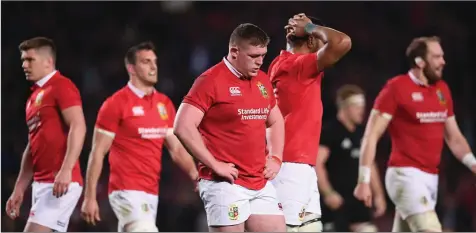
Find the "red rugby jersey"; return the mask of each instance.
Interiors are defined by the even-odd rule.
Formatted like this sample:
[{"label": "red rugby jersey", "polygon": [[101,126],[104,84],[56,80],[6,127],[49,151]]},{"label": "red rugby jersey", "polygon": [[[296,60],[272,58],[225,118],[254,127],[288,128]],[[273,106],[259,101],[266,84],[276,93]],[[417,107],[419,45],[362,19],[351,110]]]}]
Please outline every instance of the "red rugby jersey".
[{"label": "red rugby jersey", "polygon": [[[34,180],[40,182],[46,182],[50,183],[54,182],[56,174],[60,169],[64,160],[66,153],[69,128],[63,120],[61,111],[70,107],[82,105],[80,94],[74,83],[69,79],[61,75],[59,71],[55,71],[38,81],[32,88],[33,91],[26,103],[26,122],[29,129],[29,139],[31,154],[33,162]],[[79,160],[74,165],[72,172],[72,182],[78,182],[81,186],[83,181],[80,169]]]},{"label": "red rugby jersey", "polygon": [[153,94],[147,95],[135,87],[130,83],[115,93],[105,101],[99,111],[96,123],[96,129],[100,132],[114,136],[114,139],[109,152],[110,173],[109,182],[109,193],[118,190],[132,190],[143,191],[151,194],[158,195],[163,143],[168,130],[173,127],[176,110],[171,100],[165,95],[154,90]]},{"label": "red rugby jersey", "polygon": [[[258,190],[263,188],[267,181],[264,177],[263,173],[266,161],[266,143],[265,139],[266,121],[271,109],[275,106],[275,99],[271,91],[272,87],[268,77],[264,72],[260,71],[258,75],[250,79],[242,79],[240,73],[225,59],[211,68],[198,77],[183,102],[194,106],[205,113],[199,128],[206,146],[217,160],[235,164],[239,172],[238,178],[235,183],[249,189]],[[199,163],[199,176],[204,179],[211,180],[217,179],[212,170]]]},{"label": "red rugby jersey", "polygon": [[400,75],[389,80],[376,98],[373,109],[378,111],[391,120],[389,124],[388,129],[392,143],[392,147],[390,159],[388,163],[389,166],[400,167],[408,166],[417,168],[430,173],[438,174],[438,167],[440,162],[444,139],[444,128],[446,120],[450,117],[454,117],[452,97],[449,89],[446,83],[442,79],[433,85],[425,86],[409,72],[408,74]]},{"label": "red rugby jersey", "polygon": [[278,105],[283,115],[285,123],[285,143],[283,157],[283,162],[302,163],[312,165],[316,164],[322,124],[322,118],[323,110],[321,98],[321,81],[324,73],[318,71],[317,60],[317,53],[305,54],[295,54],[285,51],[281,51],[280,55],[274,59],[269,68],[268,73],[272,83],[276,97]]}]

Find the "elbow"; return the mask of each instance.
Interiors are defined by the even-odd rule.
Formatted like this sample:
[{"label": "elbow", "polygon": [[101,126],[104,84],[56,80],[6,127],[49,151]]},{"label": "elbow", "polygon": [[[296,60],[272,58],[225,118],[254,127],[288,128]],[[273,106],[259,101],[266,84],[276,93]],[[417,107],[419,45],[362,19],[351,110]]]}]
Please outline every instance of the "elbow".
[{"label": "elbow", "polygon": [[341,50],[343,55],[350,51],[351,47],[352,47],[352,43],[351,39],[348,35],[344,34],[343,34],[339,44],[340,50]]},{"label": "elbow", "polygon": [[173,129],[173,134],[181,141],[187,133],[187,126],[179,122],[177,122]]}]

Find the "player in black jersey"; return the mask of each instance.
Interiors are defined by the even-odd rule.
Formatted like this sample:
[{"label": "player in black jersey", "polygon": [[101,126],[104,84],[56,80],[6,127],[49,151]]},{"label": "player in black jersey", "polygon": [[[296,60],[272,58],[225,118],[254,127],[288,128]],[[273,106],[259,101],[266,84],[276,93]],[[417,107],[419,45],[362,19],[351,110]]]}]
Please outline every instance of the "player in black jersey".
[{"label": "player in black jersey", "polygon": [[[323,210],[322,220],[324,224],[324,231],[377,232],[377,228],[371,223],[372,219],[371,210],[353,196],[354,186],[358,177],[358,173],[360,149],[360,144],[364,131],[362,124],[364,118],[365,104],[365,98],[363,90],[357,86],[353,85],[343,85],[337,92],[337,105],[338,111],[336,119],[324,124],[321,135],[321,139],[316,168],[319,188],[321,192],[322,212]],[[384,214],[386,207],[385,195],[378,175],[372,176],[371,185],[374,192],[374,206],[375,210],[373,216],[378,217]],[[376,166],[374,164],[372,174],[378,174]]]}]

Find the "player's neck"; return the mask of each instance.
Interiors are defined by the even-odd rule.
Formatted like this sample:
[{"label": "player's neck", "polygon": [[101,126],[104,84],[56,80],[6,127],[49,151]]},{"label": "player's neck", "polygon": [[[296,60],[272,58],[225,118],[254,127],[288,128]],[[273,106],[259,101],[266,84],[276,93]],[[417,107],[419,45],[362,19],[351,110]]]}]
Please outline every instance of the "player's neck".
[{"label": "player's neck", "polygon": [[136,78],[132,78],[131,76],[130,80],[131,84],[138,89],[142,91],[147,95],[152,93],[154,89],[154,87],[149,85],[145,84]]},{"label": "player's neck", "polygon": [[246,74],[238,67],[236,59],[233,59],[231,55],[232,54],[228,54],[226,58],[227,60],[232,66],[237,71],[242,75],[242,78],[249,79],[252,77],[247,77],[243,74]]},{"label": "player's neck", "polygon": [[356,127],[356,125],[347,117],[345,115],[342,111],[339,111],[337,115],[338,122],[339,120],[349,132],[354,132]]},{"label": "player's neck", "polygon": [[423,70],[419,69],[412,68],[414,69],[410,69],[410,71],[418,81],[420,81],[423,85],[428,86],[429,84],[428,78],[424,75]]}]

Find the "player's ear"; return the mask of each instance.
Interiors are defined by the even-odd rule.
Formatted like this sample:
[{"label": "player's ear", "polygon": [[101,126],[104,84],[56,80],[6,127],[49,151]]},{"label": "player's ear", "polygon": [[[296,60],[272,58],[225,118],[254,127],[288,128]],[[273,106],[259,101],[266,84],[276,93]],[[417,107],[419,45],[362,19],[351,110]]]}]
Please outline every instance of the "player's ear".
[{"label": "player's ear", "polygon": [[424,68],[426,63],[425,62],[419,55],[418,57],[416,57],[414,61],[416,65],[420,68]]},{"label": "player's ear", "polygon": [[126,64],[126,69],[129,74],[131,74],[135,73],[134,70],[133,65],[131,64]]},{"label": "player's ear", "polygon": [[230,54],[233,59],[236,59],[238,56],[238,52],[239,50],[237,46],[230,46],[229,51]]}]

